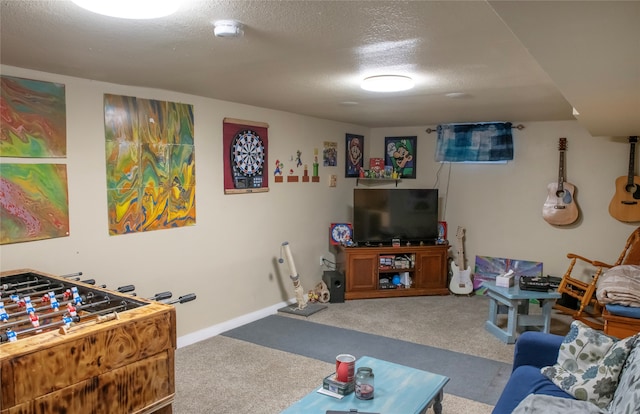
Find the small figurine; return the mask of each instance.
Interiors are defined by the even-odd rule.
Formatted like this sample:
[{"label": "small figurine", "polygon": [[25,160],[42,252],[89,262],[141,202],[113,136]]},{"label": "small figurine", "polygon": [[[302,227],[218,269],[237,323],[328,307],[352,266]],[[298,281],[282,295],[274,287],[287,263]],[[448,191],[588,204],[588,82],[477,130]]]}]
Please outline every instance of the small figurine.
[{"label": "small figurine", "polygon": [[9,316],[4,307],[4,302],[0,301],[0,321],[5,322],[9,319]]},{"label": "small figurine", "polygon": [[17,336],[15,332],[9,328],[7,328],[6,333],[7,337],[9,342],[13,342],[17,341]]},{"label": "small figurine", "polygon": [[67,305],[67,310],[70,316],[77,316],[77,312],[76,308],[72,302],[69,302]]},{"label": "small figurine", "polygon": [[299,167],[302,165],[301,156],[301,152],[302,151],[298,150],[296,152],[296,166]]},{"label": "small figurine", "polygon": [[59,304],[55,295],[54,292],[49,292],[48,297],[49,302],[50,300],[50,307],[55,311],[57,311],[59,308]]},{"label": "small figurine", "polygon": [[69,315],[64,315],[62,318],[62,320],[67,328],[69,328],[70,327],[72,322],[73,322],[73,318]]},{"label": "small figurine", "polygon": [[24,298],[24,302],[27,314],[28,313],[34,313],[35,311],[35,310],[31,302],[31,300],[29,296],[25,296]]},{"label": "small figurine", "polygon": [[278,176],[282,175],[282,168],[285,166],[278,160],[276,160],[275,165],[276,163],[276,167],[274,171],[274,176]]},{"label": "small figurine", "polygon": [[82,299],[79,294],[78,291],[77,287],[72,287],[71,289],[73,296],[74,301],[76,304],[80,304],[82,301]]},{"label": "small figurine", "polygon": [[38,328],[39,326],[39,318],[35,312],[30,312],[29,315],[29,317],[34,328]]}]

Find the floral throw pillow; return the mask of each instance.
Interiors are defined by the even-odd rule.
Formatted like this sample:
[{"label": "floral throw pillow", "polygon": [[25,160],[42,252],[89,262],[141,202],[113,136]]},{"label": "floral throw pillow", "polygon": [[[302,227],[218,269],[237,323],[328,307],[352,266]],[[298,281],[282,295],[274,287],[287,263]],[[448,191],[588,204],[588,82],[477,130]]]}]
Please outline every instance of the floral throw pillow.
[{"label": "floral throw pillow", "polygon": [[560,347],[556,365],[542,368],[541,373],[547,377],[563,390],[577,399],[591,402],[599,407],[604,408],[611,402],[617,387],[619,375],[630,352],[635,343],[637,336],[633,336],[622,340],[618,340],[590,327],[579,321],[573,321],[569,332],[565,337]]}]

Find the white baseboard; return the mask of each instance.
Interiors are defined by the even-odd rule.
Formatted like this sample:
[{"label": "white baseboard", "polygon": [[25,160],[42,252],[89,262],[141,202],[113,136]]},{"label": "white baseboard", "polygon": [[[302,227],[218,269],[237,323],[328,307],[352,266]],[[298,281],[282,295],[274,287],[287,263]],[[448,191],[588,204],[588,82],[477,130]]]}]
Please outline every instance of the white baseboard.
[{"label": "white baseboard", "polygon": [[270,315],[277,313],[277,310],[296,302],[295,300],[287,302],[283,302],[271,306],[224,322],[189,334],[178,337],[177,342],[177,348],[181,348],[218,335],[224,332],[263,318]]}]

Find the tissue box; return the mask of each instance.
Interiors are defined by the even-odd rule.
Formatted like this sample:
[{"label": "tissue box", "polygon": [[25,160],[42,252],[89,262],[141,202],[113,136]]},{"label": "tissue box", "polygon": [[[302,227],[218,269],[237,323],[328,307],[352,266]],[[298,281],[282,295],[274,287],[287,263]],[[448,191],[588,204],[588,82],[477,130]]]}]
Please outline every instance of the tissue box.
[{"label": "tissue box", "polygon": [[507,274],[499,276],[496,277],[496,286],[501,287],[510,287],[514,286],[514,275],[512,272],[511,274]]}]

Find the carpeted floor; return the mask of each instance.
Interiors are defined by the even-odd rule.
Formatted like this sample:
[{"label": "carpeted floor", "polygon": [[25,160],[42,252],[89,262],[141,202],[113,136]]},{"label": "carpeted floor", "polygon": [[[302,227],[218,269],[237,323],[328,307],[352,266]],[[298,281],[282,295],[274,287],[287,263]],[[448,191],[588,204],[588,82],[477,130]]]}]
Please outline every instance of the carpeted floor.
[{"label": "carpeted floor", "polygon": [[307,321],[294,319],[277,315],[272,315],[224,333],[223,335],[233,338],[330,363],[334,362],[336,353],[350,353],[357,357],[368,356],[447,376],[450,380],[446,387],[447,392],[457,396],[488,404],[495,404],[511,372],[511,364],[415,343]]},{"label": "carpeted floor", "polygon": [[[180,349],[176,352],[176,399],[173,413],[180,414],[217,413],[222,414],[252,413],[276,414],[319,386],[323,377],[334,370],[333,356],[346,350],[332,348],[327,338],[314,341],[323,359],[308,356],[308,351],[298,350],[290,352],[221,335]],[[465,356],[478,357],[500,363],[511,364],[514,345],[504,344],[484,329],[488,311],[488,299],[481,296],[462,297],[448,296],[383,299],[354,300],[329,305],[327,309],[307,317],[279,314],[276,320],[294,336],[299,322],[308,322],[319,331],[329,332],[323,326],[357,331],[352,338],[373,338],[384,337],[381,342],[391,339],[399,341],[390,343],[410,343],[407,347],[426,350],[436,348],[444,355],[449,352],[460,360],[459,374],[463,377]],[[472,390],[466,393],[467,398],[453,394],[453,380],[462,388],[474,384],[456,375],[445,388],[444,413],[489,414],[493,404],[473,400]],[[564,335],[568,330],[571,319],[564,315],[553,314],[552,332]],[[365,355],[357,349],[348,351],[357,355]],[[291,319],[291,326],[286,325],[287,319]],[[532,306],[532,312],[536,312],[538,307]],[[420,344],[425,348],[414,348]]]}]

